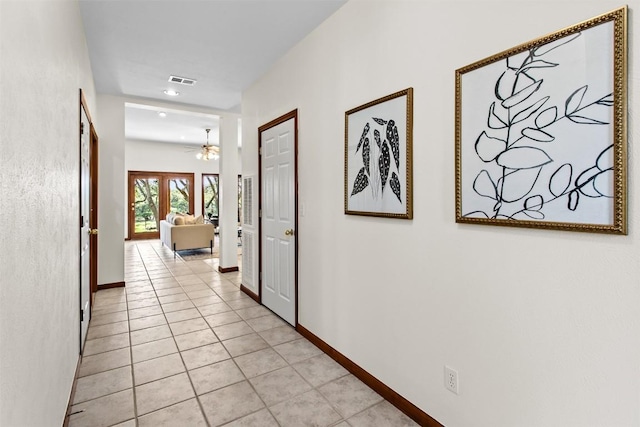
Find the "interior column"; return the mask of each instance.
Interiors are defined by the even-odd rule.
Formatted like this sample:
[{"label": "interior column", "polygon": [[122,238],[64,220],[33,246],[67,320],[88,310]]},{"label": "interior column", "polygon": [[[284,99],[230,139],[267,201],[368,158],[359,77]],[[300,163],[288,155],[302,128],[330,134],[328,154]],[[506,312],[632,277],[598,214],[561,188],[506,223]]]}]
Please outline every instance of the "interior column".
[{"label": "interior column", "polygon": [[237,257],[238,239],[238,129],[237,118],[224,116],[220,118],[220,148],[219,171],[220,175],[219,192],[219,235],[220,247],[219,272],[225,272],[238,271],[238,261]]}]

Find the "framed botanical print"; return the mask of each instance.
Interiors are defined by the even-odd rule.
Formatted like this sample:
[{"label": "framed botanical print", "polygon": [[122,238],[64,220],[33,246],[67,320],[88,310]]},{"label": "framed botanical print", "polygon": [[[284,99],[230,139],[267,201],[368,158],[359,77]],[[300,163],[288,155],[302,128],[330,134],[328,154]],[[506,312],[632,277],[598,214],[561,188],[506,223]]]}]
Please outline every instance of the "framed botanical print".
[{"label": "framed botanical print", "polygon": [[624,7],[516,47],[456,70],[456,222],[469,223],[626,234],[627,149],[626,128],[627,8]]},{"label": "framed botanical print", "polygon": [[413,215],[412,184],[412,138],[413,88],[408,88],[352,109],[345,113],[345,184],[344,194],[345,214],[411,219]]}]

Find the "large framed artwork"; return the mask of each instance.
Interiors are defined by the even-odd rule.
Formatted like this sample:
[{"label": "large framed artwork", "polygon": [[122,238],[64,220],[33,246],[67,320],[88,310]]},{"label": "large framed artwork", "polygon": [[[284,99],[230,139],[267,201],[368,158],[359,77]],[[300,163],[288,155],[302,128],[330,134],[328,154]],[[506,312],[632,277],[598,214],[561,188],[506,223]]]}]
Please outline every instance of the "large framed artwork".
[{"label": "large framed artwork", "polygon": [[623,7],[557,32],[529,42],[456,70],[456,222],[623,234],[627,234],[627,138],[626,134],[627,74],[627,8]]},{"label": "large framed artwork", "polygon": [[345,214],[413,219],[412,174],[412,140],[413,88],[408,88],[352,109],[345,113],[345,181],[344,198]]}]

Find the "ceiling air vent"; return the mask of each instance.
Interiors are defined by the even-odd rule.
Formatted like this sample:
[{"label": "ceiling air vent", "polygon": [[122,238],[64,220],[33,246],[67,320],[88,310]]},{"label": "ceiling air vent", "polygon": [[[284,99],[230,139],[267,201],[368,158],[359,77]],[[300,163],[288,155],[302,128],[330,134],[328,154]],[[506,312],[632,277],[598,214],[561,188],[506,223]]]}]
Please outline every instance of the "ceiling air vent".
[{"label": "ceiling air vent", "polygon": [[177,76],[170,76],[168,81],[173,83],[177,83],[185,85],[192,86],[196,83],[195,79],[186,78]]}]

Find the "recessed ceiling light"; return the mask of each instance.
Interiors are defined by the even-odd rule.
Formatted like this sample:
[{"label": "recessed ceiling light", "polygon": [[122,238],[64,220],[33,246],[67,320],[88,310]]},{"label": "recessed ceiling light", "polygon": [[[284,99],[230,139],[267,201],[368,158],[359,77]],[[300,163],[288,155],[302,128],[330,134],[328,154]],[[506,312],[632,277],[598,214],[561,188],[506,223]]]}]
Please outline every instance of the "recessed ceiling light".
[{"label": "recessed ceiling light", "polygon": [[183,140],[185,139],[185,136],[180,136],[180,139]]},{"label": "recessed ceiling light", "polygon": [[179,95],[179,92],[175,91],[171,89],[168,89],[163,91],[166,95],[171,96],[175,96]]},{"label": "recessed ceiling light", "polygon": [[158,112],[159,117],[164,118],[168,115],[167,114],[166,112]]}]

